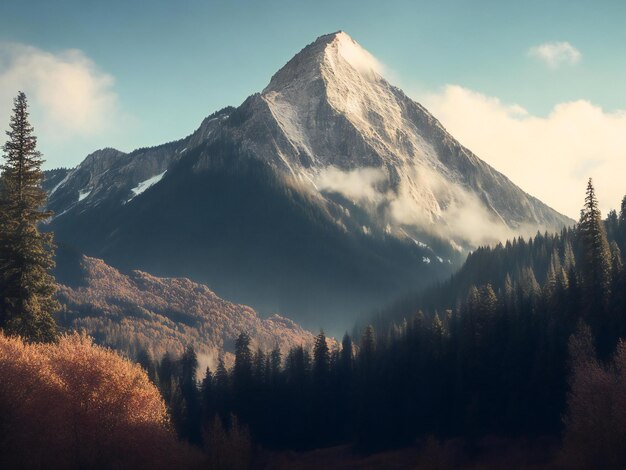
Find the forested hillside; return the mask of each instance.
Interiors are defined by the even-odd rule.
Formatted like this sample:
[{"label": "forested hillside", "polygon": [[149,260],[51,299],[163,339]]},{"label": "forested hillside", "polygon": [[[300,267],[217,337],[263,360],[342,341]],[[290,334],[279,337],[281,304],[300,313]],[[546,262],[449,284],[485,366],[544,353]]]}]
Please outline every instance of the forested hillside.
[{"label": "forested hillside", "polygon": [[57,296],[62,308],[54,316],[62,330],[83,331],[95,338],[98,344],[110,347],[131,358],[136,358],[141,350],[158,357],[167,352],[177,357],[181,355],[187,346],[193,346],[203,364],[216,365],[218,356],[223,353],[226,365],[232,365],[235,339],[244,330],[255,337],[255,346],[270,348],[277,346],[284,352],[297,345],[312,346],[315,336],[287,318],[275,314],[263,319],[250,307],[226,301],[205,286],[184,278],[160,278],[141,271],[121,272],[108,265],[104,261],[75,254],[66,249],[58,249],[56,258],[59,287]]},{"label": "forested hillside", "polygon": [[[368,326],[355,347],[347,334],[340,348],[330,349],[322,333],[311,352],[297,347],[284,358],[276,351],[251,351],[249,336],[241,335],[237,343],[235,365],[231,372],[220,366],[215,372],[207,371],[198,393],[206,423],[217,417],[228,427],[232,415],[249,427],[254,441],[271,448],[305,449],[349,443],[366,452],[409,445],[421,436],[434,435],[441,439],[463,436],[469,444],[486,435],[538,437],[543,436],[574,436],[580,440],[589,430],[584,399],[576,398],[595,380],[613,376],[620,369],[604,368],[610,362],[620,338],[626,336],[626,279],[619,244],[623,246],[626,229],[626,200],[619,216],[611,212],[606,224],[601,220],[591,181],[579,225],[558,235],[540,235],[528,241],[519,239],[495,248],[482,248],[472,255],[461,272],[447,284],[423,297],[431,303],[399,322],[379,322],[385,329]],[[616,391],[598,390],[611,406],[625,405]],[[460,301],[446,297],[466,290],[468,294]],[[590,368],[598,372],[581,379],[581,372]],[[193,435],[189,421],[180,428]],[[564,426],[568,397],[572,406]],[[561,458],[565,459],[573,450],[566,447]],[[577,452],[584,453],[586,448],[576,444]]]}]

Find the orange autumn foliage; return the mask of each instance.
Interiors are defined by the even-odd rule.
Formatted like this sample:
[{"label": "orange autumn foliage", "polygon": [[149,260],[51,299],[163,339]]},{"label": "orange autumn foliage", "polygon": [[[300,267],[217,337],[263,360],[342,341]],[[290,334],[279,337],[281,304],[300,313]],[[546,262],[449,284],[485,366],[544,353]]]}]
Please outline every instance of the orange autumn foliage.
[{"label": "orange autumn foliage", "polygon": [[158,391],[141,368],[110,350],[94,345],[90,338],[76,334],[62,336],[57,344],[31,344],[0,334],[0,468],[170,468],[184,466],[189,463],[181,460],[190,457],[190,452],[177,441],[171,429],[165,405]]}]

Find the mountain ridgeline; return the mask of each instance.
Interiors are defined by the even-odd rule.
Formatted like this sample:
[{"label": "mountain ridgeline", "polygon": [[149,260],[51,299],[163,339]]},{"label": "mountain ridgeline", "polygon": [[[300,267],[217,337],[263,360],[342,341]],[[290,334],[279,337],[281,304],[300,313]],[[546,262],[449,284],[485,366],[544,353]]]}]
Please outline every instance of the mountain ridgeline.
[{"label": "mountain ridgeline", "polygon": [[94,151],[77,168],[48,173],[49,208],[57,214],[48,224],[58,242],[105,261],[122,270],[139,269],[161,276],[185,276],[207,284],[223,297],[250,305],[264,315],[280,311],[309,328],[324,327],[336,332],[350,326],[356,315],[451,274],[460,265],[468,249],[516,235],[559,230],[572,222],[523,191],[456,141],[427,110],[383,79],[379,62],[341,31],[321,37],[301,51],[276,73],[263,92],[250,96],[238,108],[226,108],[207,117],[193,134],[181,140],[127,154],[113,149]]},{"label": "mountain ridgeline", "polygon": [[144,354],[159,358],[166,354],[175,357],[181,356],[187,347],[193,347],[203,365],[215,367],[220,356],[228,366],[232,365],[235,340],[242,331],[254,336],[254,346],[266,349],[278,348],[284,352],[295,346],[312,347],[314,336],[289,319],[275,315],[262,319],[250,307],[231,303],[219,297],[207,287],[184,278],[161,278],[136,270],[125,275],[100,260],[83,256],[61,248],[56,256],[65,269],[59,278],[57,297],[63,308],[54,316],[63,331],[83,331],[94,338],[98,343],[122,352],[129,357],[137,358]]}]

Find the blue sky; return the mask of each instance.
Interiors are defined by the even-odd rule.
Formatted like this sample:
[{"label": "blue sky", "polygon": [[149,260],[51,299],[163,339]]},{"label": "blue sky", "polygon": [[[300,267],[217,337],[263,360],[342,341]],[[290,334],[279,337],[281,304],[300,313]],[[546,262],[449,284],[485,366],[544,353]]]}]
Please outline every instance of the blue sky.
[{"label": "blue sky", "polygon": [[[449,84],[509,109],[515,105],[525,109],[526,118],[547,119],[560,104],[584,100],[610,116],[626,108],[626,27],[626,2],[529,1],[519,2],[487,1],[315,1],[149,1],[24,0],[0,2],[0,62],[0,104],[6,109],[11,86],[32,90],[34,124],[43,130],[39,142],[48,159],[48,167],[76,165],[90,151],[106,145],[126,150],[176,139],[191,133],[206,115],[224,106],[240,104],[248,95],[264,88],[272,74],[294,54],[321,34],[343,29],[388,67],[390,79],[414,97],[439,108],[435,114],[467,145],[479,154],[499,151],[479,143],[463,141],[463,134],[471,132],[443,115],[453,115]],[[44,86],[24,77],[24,70],[37,70],[44,81],[55,60],[78,68],[76,81],[88,77],[82,94],[65,113],[52,90],[42,91]],[[554,67],[529,52],[531,48],[550,42],[567,42],[580,56]],[[599,157],[590,155],[579,171],[594,167]],[[504,172],[508,167],[493,156],[485,159]],[[12,69],[26,55],[30,63],[18,73]],[[508,175],[531,192],[535,190],[515,175]],[[8,110],[0,112],[0,125],[8,121]],[[68,116],[73,108],[78,110],[79,118]]]}]

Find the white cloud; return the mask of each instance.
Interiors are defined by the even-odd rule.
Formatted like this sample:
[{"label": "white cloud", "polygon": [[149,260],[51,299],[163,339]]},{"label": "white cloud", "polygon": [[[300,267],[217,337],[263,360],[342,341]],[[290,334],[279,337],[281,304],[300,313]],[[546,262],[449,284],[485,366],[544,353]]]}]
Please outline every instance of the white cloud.
[{"label": "white cloud", "polygon": [[538,58],[551,68],[555,69],[562,65],[573,65],[581,61],[582,55],[578,49],[577,49],[568,42],[549,42],[530,48],[528,54],[532,57]]},{"label": "white cloud", "polygon": [[386,68],[382,63],[363,48],[349,36],[346,33],[342,32],[338,34],[338,48],[339,52],[344,59],[357,70],[362,73],[373,73],[381,75],[385,75]]},{"label": "white cloud", "polygon": [[448,85],[439,93],[427,95],[421,101],[459,141],[531,194],[549,205],[573,218],[577,218],[583,202],[587,177],[593,177],[603,212],[616,207],[626,192],[622,176],[626,174],[626,111],[607,112],[588,101],[580,100],[558,104],[552,110],[547,117],[534,116],[519,106],[505,104],[499,100],[456,85]]},{"label": "white cloud", "polygon": [[373,167],[344,171],[332,166],[326,168],[313,179],[317,190],[339,193],[366,209],[370,209],[373,216],[382,218],[379,222],[392,228],[396,229],[413,227],[422,233],[426,233],[474,247],[506,240],[515,235],[529,236],[536,233],[537,227],[518,227],[514,230],[506,226],[502,220],[488,210],[476,195],[446,180],[437,172],[421,165],[409,168],[409,180],[417,182],[417,186],[436,201],[431,209],[435,206],[440,209],[436,215],[424,203],[424,194],[414,194],[414,188],[407,185],[408,181],[403,180],[395,191],[390,188],[388,175],[382,168]]},{"label": "white cloud", "polygon": [[502,219],[489,211],[477,195],[456,184],[452,184],[436,171],[423,166],[414,167],[411,177],[421,188],[427,188],[438,202],[440,210],[435,219],[425,210],[421,197],[415,197],[407,185],[402,183],[397,193],[386,193],[390,219],[393,223],[417,228],[439,237],[475,247],[486,244],[491,244],[511,238],[516,235],[529,236],[536,233],[537,227],[521,226],[511,230]]},{"label": "white cloud", "polygon": [[333,166],[329,166],[320,172],[315,178],[315,186],[322,191],[336,192],[341,194],[354,202],[368,202],[379,203],[382,198],[382,194],[376,187],[381,183],[386,181],[387,177],[383,170],[379,168],[368,168],[356,169],[349,171],[343,171]]},{"label": "white cloud", "polygon": [[37,135],[43,134],[45,140],[61,141],[99,134],[113,127],[118,104],[117,97],[112,88],[114,80],[112,76],[99,70],[92,60],[79,50],[73,49],[52,53],[27,45],[15,43],[0,43],[0,113],[0,122],[7,123],[12,107],[12,100],[20,89],[26,93],[31,104]]}]

